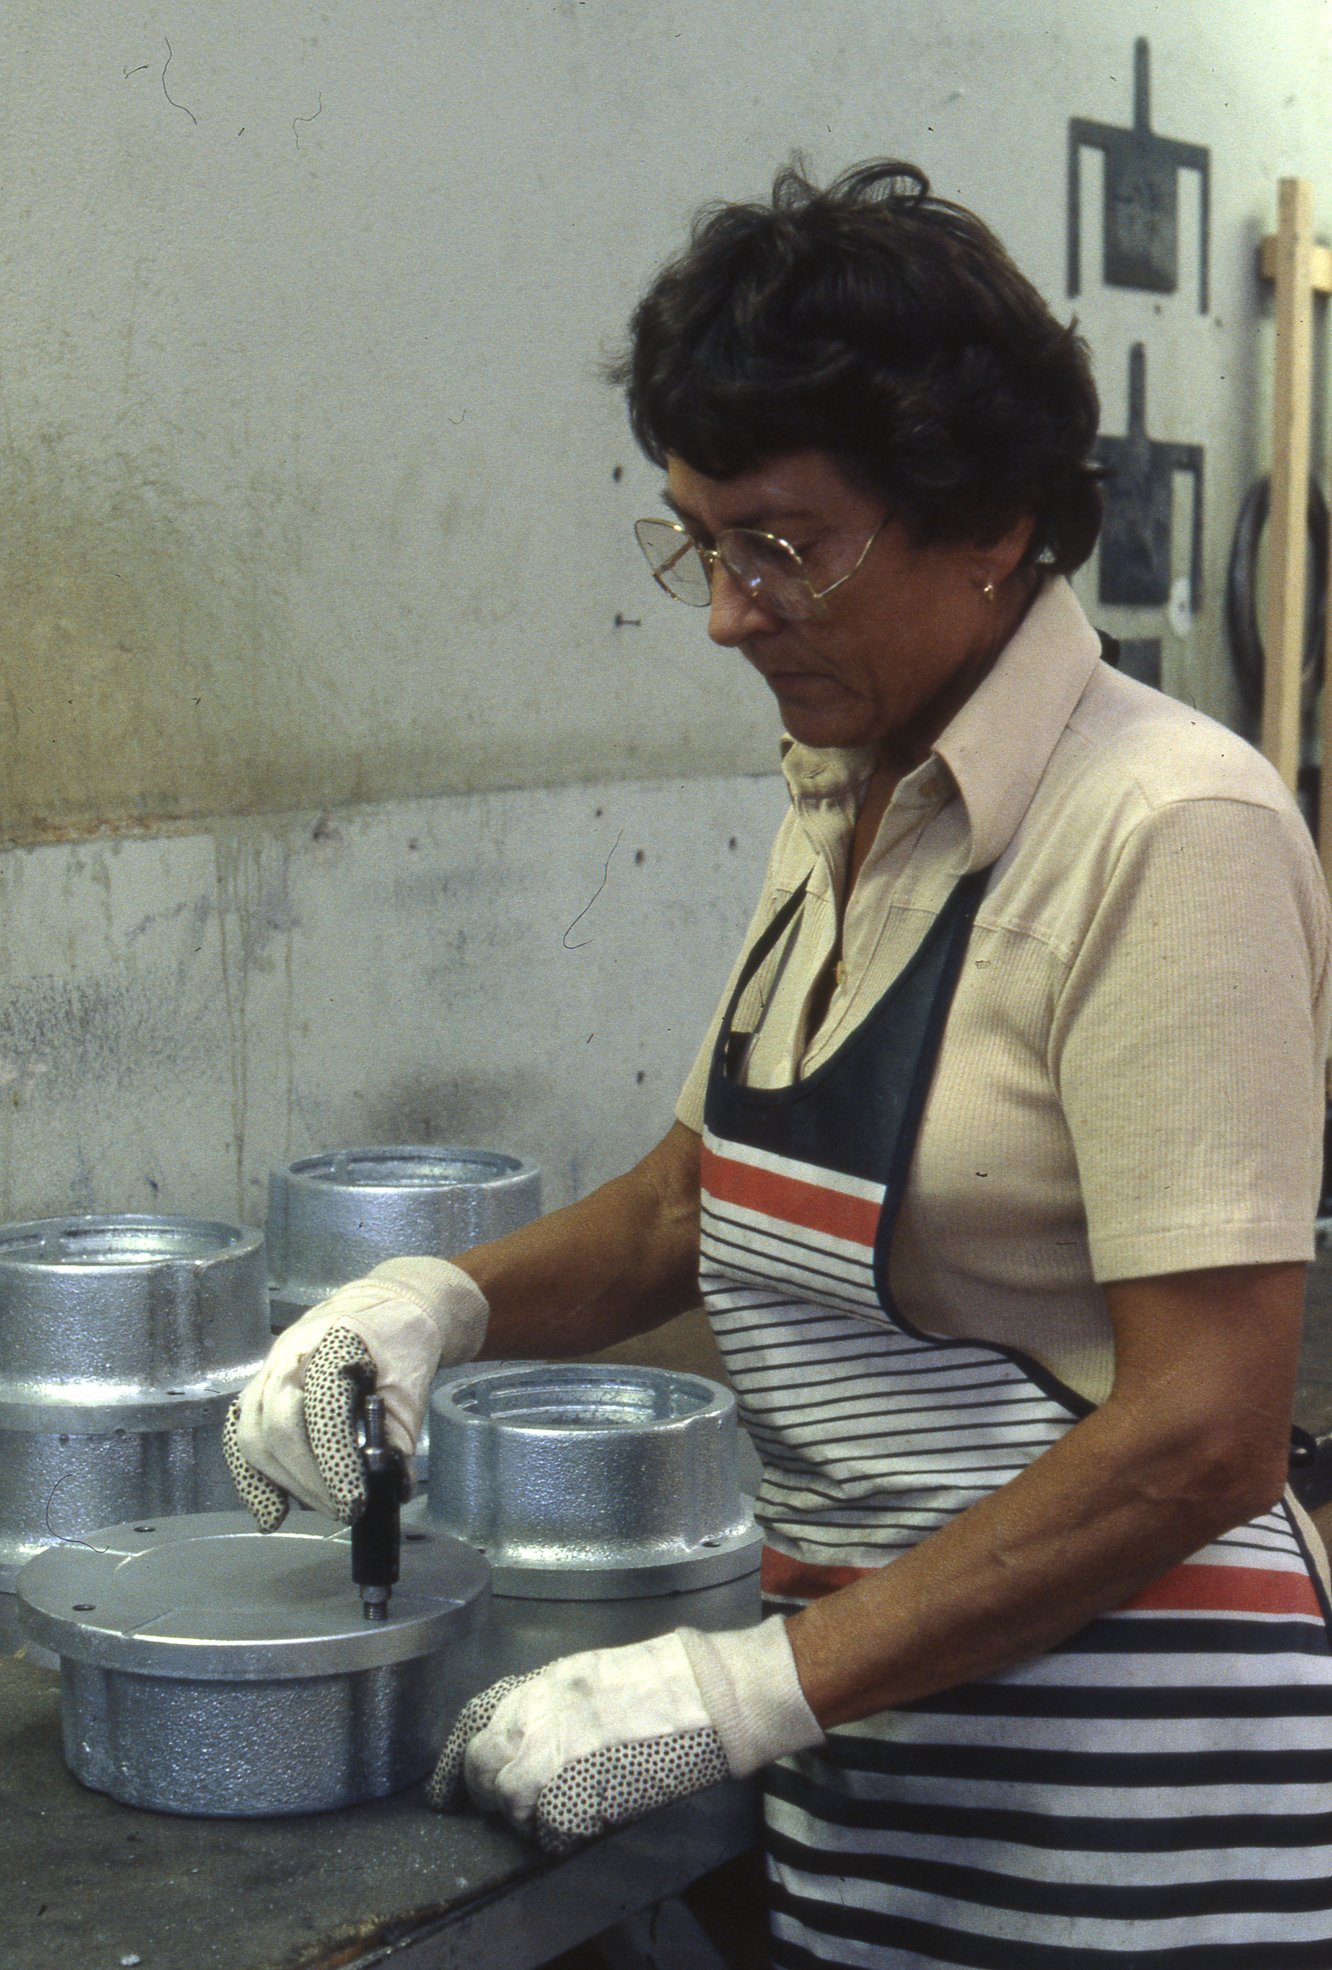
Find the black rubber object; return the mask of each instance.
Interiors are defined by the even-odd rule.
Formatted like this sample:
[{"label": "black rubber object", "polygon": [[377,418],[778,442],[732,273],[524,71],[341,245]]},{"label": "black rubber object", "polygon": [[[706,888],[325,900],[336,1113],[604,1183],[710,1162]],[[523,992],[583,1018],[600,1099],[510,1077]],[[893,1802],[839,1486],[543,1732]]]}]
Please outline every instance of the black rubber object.
[{"label": "black rubber object", "polygon": [[[1264,476],[1253,483],[1241,506],[1232,543],[1227,576],[1226,623],[1235,668],[1247,709],[1256,717],[1262,705],[1265,654],[1257,620],[1256,579],[1257,550],[1270,508],[1270,478]],[[1301,686],[1302,712],[1308,716],[1322,677],[1328,582],[1328,505],[1316,480],[1310,476],[1307,507],[1313,577],[1312,607],[1307,608]]]}]

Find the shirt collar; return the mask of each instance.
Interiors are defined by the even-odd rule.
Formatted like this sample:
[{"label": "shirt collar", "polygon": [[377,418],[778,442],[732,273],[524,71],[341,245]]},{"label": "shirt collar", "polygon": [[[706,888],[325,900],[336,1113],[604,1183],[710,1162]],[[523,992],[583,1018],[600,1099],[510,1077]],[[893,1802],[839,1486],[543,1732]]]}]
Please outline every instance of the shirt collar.
[{"label": "shirt collar", "polygon": [[938,738],[934,751],[948,768],[966,806],[971,838],[968,871],[987,867],[1003,853],[1016,834],[1071,715],[1100,663],[1100,642],[1065,578],[1049,578],[996,663]]},{"label": "shirt collar", "polygon": [[[1066,579],[1049,577],[998,660],[937,739],[931,758],[944,762],[965,806],[970,835],[967,871],[988,867],[1004,852],[1016,833],[1064,729],[1100,660],[1100,643]],[[874,748],[814,748],[787,737],[782,740],[782,768],[796,806],[811,802],[857,806],[877,761]],[[919,806],[918,783],[928,779],[928,762],[899,783],[898,794]]]},{"label": "shirt collar", "polygon": [[873,747],[849,748],[820,748],[807,745],[784,733],[781,740],[781,767],[793,799],[798,804],[814,801],[842,804],[849,799],[857,804],[876,766],[877,754]]}]

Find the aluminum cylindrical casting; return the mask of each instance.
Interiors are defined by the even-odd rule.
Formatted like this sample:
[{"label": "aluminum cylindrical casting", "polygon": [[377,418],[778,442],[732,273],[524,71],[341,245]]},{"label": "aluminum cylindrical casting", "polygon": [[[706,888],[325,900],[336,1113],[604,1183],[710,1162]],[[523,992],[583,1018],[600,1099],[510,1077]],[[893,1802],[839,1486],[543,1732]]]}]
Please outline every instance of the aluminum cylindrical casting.
[{"label": "aluminum cylindrical casting", "polygon": [[[221,1422],[231,1399],[258,1368],[270,1342],[262,1234],[232,1225],[186,1218],[119,1215],[44,1220],[0,1228],[0,1593],[12,1597],[16,1569],[43,1548],[119,1520],[229,1506],[236,1496],[220,1450]],[[0,1610],[0,1623],[12,1621],[12,1601]]]},{"label": "aluminum cylindrical casting", "polygon": [[407,1531],[400,1578],[382,1621],[365,1621],[353,1572],[348,1529],[312,1513],[294,1514],[278,1532],[260,1535],[247,1513],[233,1511],[116,1526],[38,1556],[18,1576],[19,1619],[29,1639],[60,1659],[65,1762],[82,1783],[129,1804],[182,1814],[253,1816],[326,1811],[392,1792],[425,1776],[465,1695],[485,1678],[471,1657],[489,1584],[483,1558],[427,1525]]},{"label": "aluminum cylindrical casting", "polygon": [[406,1254],[448,1256],[515,1230],[540,1215],[540,1168],[531,1161],[496,1151],[433,1146],[387,1146],[336,1151],[302,1159],[270,1175],[267,1231],[273,1329],[283,1328],[314,1304],[386,1259]]},{"label": "aluminum cylindrical casting", "polygon": [[492,1570],[488,1675],[523,1673],[561,1654],[644,1639],[682,1624],[708,1629],[750,1625],[759,1619],[761,1534],[738,1482],[738,1436],[734,1396],[704,1377],[637,1366],[491,1362],[449,1371],[437,1381],[431,1400],[429,1486],[425,1504],[409,1510],[485,1553]]}]

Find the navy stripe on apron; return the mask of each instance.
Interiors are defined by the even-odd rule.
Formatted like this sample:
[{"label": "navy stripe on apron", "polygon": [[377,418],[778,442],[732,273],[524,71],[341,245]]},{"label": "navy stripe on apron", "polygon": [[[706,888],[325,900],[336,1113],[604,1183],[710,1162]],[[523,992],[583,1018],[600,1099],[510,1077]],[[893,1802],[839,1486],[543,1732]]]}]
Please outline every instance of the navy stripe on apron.
[{"label": "navy stripe on apron", "polygon": [[[903,1970],[969,1965],[985,1970],[1280,1970],[1332,1966],[1332,1662],[1326,1609],[1297,1525],[1284,1504],[1222,1538],[1043,1656],[1005,1673],[834,1729],[824,1746],[774,1766],[765,1786],[774,1965],[784,1970],[815,1964]],[[756,1508],[766,1531],[764,1589],[794,1604],[883,1566],[1025,1468],[1089,1411],[1087,1402],[1018,1350],[924,1334],[902,1319],[887,1287],[890,1242],[943,1026],[984,878],[961,882],[906,970],[833,1058],[791,1089],[746,1089],[730,1071],[745,1051],[732,1027],[746,986],[800,908],[798,892],[755,946],[723,1021],[710,1076],[702,1154],[701,1287],[742,1415],[765,1469]]]}]

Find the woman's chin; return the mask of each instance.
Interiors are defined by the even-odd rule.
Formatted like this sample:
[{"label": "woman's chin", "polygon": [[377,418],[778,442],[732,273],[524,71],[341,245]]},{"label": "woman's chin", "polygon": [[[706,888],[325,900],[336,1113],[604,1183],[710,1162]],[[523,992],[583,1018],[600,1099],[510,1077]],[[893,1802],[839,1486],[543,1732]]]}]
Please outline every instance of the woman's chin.
[{"label": "woman's chin", "polygon": [[816,748],[854,748],[876,743],[875,734],[868,730],[863,716],[858,718],[849,707],[816,707],[802,701],[785,699],[779,695],[778,702],[785,732],[800,743]]}]

